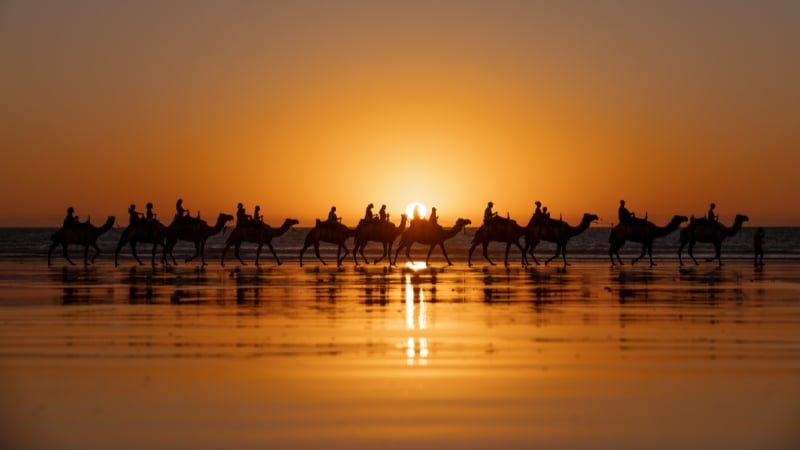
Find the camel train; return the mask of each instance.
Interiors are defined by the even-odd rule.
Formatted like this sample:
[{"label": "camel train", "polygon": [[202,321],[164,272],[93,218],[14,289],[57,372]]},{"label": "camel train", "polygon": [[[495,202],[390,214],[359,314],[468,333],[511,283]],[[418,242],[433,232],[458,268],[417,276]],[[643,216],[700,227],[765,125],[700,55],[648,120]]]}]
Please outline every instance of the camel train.
[{"label": "camel train", "polygon": [[[188,263],[199,257],[201,265],[206,266],[205,245],[210,237],[224,232],[226,225],[236,218],[236,225],[225,240],[220,262],[223,267],[231,246],[240,265],[246,265],[240,254],[242,243],[256,244],[255,266],[259,266],[262,248],[266,245],[278,265],[283,264],[271,242],[299,224],[298,220],[289,218],[276,228],[263,222],[256,207],[256,216],[246,215],[240,203],[236,217],[221,212],[213,224],[189,215],[179,198],[176,208],[177,212],[169,225],[165,225],[156,219],[148,203],[147,215],[136,212],[133,204],[129,210],[131,221],[122,232],[114,254],[115,267],[119,265],[119,255],[125,246],[130,246],[132,257],[141,265],[145,264],[137,253],[137,244],[151,244],[150,264],[156,266],[156,254],[161,249],[159,262],[163,264],[178,264],[172,252],[179,240],[193,243],[195,253],[184,261]],[[401,251],[412,263],[411,248],[416,243],[429,246],[424,263],[429,263],[433,250],[438,246],[447,264],[453,265],[444,244],[473,222],[461,217],[449,228],[439,225],[434,211],[431,217],[423,218],[416,214],[411,219],[403,213],[399,224],[392,223],[382,207],[380,217],[372,214],[370,203],[365,216],[354,229],[344,225],[336,215],[334,206],[325,221],[317,219],[314,227],[307,232],[299,256],[299,264],[303,267],[305,251],[312,247],[317,258],[323,265],[328,265],[320,253],[320,245],[324,243],[335,245],[337,249],[336,265],[341,266],[348,255],[352,253],[354,265],[370,263],[364,252],[370,242],[381,244],[382,254],[371,262],[375,264],[387,259],[390,266],[396,265]],[[722,265],[721,253],[723,240],[737,233],[749,218],[738,214],[730,227],[718,222],[713,203],[707,217],[696,218],[676,215],[664,226],[659,226],[645,218],[640,218],[629,212],[621,200],[617,224],[610,229],[608,254],[612,266],[624,264],[619,252],[627,241],[641,244],[641,253],[630,261],[632,266],[647,255],[651,267],[655,266],[652,253],[654,241],[680,230],[678,254],[679,266],[684,267],[682,254],[685,246],[694,264],[699,264],[693,253],[695,243],[711,243],[714,248],[714,256],[708,260]],[[483,257],[491,266],[496,264],[489,255],[488,248],[493,241],[505,244],[504,265],[508,267],[510,250],[513,245],[519,252],[521,265],[540,264],[534,252],[540,241],[553,242],[556,247],[555,253],[544,261],[545,265],[560,257],[567,267],[567,241],[588,229],[599,217],[587,212],[576,226],[559,219],[553,219],[537,200],[535,211],[525,227],[509,217],[499,217],[491,211],[493,205],[490,201],[484,213],[484,220],[473,236],[469,246],[467,262],[471,268],[474,250],[480,245]],[[52,265],[52,255],[55,248],[61,246],[63,255],[70,264],[75,264],[66,251],[70,244],[84,247],[84,266],[92,264],[101,252],[97,245],[97,239],[115,224],[113,216],[100,226],[78,221],[70,207],[63,227],[53,234],[48,252],[48,265]],[[346,244],[353,237],[352,251]],[[89,248],[95,250],[90,258]]]}]

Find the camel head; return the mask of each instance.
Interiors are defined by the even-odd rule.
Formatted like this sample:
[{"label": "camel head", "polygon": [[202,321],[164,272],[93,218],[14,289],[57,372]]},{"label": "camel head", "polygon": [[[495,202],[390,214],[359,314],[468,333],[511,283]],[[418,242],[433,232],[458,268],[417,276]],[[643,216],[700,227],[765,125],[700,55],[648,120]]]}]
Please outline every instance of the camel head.
[{"label": "camel head", "polygon": [[217,220],[217,224],[221,224],[223,225],[230,221],[231,221],[235,218],[233,216],[228,214],[222,213],[220,213]]},{"label": "camel head", "polygon": [[300,223],[299,222],[297,219],[288,218],[286,219],[285,220],[283,226],[286,226],[287,228],[291,228],[291,227],[296,225]]},{"label": "camel head", "polygon": [[458,218],[458,219],[455,226],[458,227],[466,227],[466,226],[471,224],[472,223],[470,219],[462,218]]},{"label": "camel head", "polygon": [[600,219],[599,218],[596,214],[585,213],[582,218],[582,222],[587,223],[591,223]]},{"label": "camel head", "polygon": [[670,222],[671,224],[676,225],[680,225],[680,224],[688,221],[689,219],[685,216],[678,215],[674,215]]},{"label": "camel head", "polygon": [[739,214],[737,214],[734,222],[735,223],[741,224],[747,221],[749,221],[749,217],[745,215]]}]

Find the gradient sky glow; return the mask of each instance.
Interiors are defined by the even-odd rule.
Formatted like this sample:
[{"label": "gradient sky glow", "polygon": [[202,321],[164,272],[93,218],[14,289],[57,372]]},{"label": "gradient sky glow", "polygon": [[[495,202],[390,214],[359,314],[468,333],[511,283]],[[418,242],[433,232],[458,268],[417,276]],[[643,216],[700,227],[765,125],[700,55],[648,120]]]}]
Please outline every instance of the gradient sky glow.
[{"label": "gradient sky glow", "polygon": [[743,1],[574,1],[558,2],[512,1],[295,1],[290,2],[210,1],[33,1],[0,1],[0,226],[59,226],[68,205],[97,222],[112,213],[125,223],[126,206],[153,201],[162,219],[170,221],[177,197],[209,219],[221,211],[234,212],[236,203],[260,204],[269,224],[294,216],[306,227],[335,205],[346,223],[354,226],[368,202],[385,203],[396,218],[411,200],[437,207],[444,226],[461,216],[479,221],[487,201],[494,201],[496,211],[527,222],[538,199],[572,223],[585,212],[597,213],[603,222],[614,222],[619,199],[625,198],[631,210],[665,224],[673,214],[701,215],[714,200],[722,222],[729,223],[737,212],[750,215],[750,225],[800,225],[797,196],[800,191],[800,3]]}]

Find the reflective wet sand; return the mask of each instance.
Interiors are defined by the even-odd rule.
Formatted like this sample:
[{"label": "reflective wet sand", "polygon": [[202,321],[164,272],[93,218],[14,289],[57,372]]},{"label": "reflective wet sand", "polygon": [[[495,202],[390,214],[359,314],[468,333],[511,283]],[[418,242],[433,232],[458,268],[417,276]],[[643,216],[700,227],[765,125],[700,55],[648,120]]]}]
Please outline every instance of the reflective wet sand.
[{"label": "reflective wet sand", "polygon": [[3,263],[0,269],[0,433],[12,448],[495,448],[798,448],[800,437],[800,263],[779,263],[758,271],[741,261],[718,268],[706,264],[679,272],[676,264],[613,268],[604,263],[578,262],[569,267],[436,267],[423,270],[283,265],[156,269],[101,264],[88,271],[74,267]]}]

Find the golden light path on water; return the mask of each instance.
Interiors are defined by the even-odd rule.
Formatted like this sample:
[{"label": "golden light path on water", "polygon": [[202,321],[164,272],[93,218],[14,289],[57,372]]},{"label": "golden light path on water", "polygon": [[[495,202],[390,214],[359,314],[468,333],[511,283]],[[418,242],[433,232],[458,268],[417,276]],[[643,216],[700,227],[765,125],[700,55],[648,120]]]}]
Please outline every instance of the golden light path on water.
[{"label": "golden light path on water", "polygon": [[[416,336],[415,331],[424,332],[427,328],[427,316],[425,297],[424,291],[418,285],[414,287],[411,274],[405,274],[405,297],[406,327],[412,335],[407,338],[406,347],[407,364],[410,366],[417,364],[423,366],[427,365],[427,359],[429,354],[428,342],[426,336]],[[408,263],[408,266],[414,270],[421,270],[425,268],[425,263]]]}]

